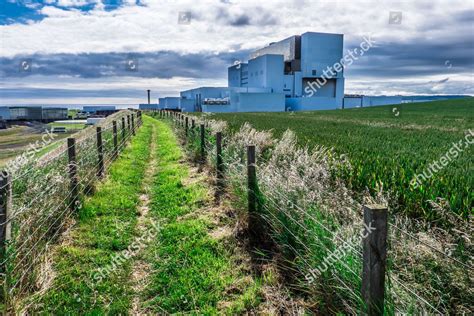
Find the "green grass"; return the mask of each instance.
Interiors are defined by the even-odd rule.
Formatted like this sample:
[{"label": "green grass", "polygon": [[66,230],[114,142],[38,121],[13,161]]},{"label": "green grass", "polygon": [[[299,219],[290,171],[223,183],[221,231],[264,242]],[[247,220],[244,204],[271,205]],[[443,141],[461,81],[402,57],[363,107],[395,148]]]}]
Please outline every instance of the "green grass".
[{"label": "green grass", "polygon": [[[246,280],[245,274],[233,260],[231,251],[221,242],[216,241],[208,234],[215,226],[210,217],[200,216],[200,208],[208,205],[205,188],[199,183],[187,185],[183,183],[189,175],[189,169],[178,161],[183,160],[183,154],[170,127],[164,123],[160,123],[158,133],[159,137],[158,152],[159,169],[154,183],[151,212],[156,219],[167,223],[160,232],[159,243],[150,248],[147,257],[153,268],[150,285],[145,291],[148,308],[155,314],[173,314],[214,315],[218,313],[231,314],[238,314],[251,309],[259,304],[260,280]],[[225,293],[228,287],[234,287],[235,291]]]},{"label": "green grass", "polygon": [[[353,170],[343,170],[341,175],[354,191],[360,192],[367,188],[373,193],[380,187],[394,193],[396,204],[401,206],[404,212],[412,216],[438,219],[438,216],[429,205],[428,200],[434,200],[438,197],[446,199],[454,212],[467,216],[472,213],[474,196],[472,189],[474,185],[474,175],[472,168],[473,146],[467,147],[455,160],[416,189],[411,186],[410,182],[416,174],[422,173],[429,164],[440,159],[451,147],[452,143],[462,140],[466,131],[470,129],[474,131],[474,98],[467,99],[398,105],[394,113],[392,106],[326,111],[283,113],[250,113],[214,114],[212,118],[227,120],[232,130],[236,130],[245,122],[249,122],[256,128],[262,130],[272,129],[277,138],[286,130],[291,129],[298,135],[300,144],[309,146],[322,145],[335,148],[338,153],[347,154],[353,166]],[[397,110],[400,114],[395,116]]]},{"label": "green grass", "polygon": [[58,123],[52,122],[54,123],[49,123],[48,126],[53,127],[65,127],[67,132],[74,131],[84,129],[86,125],[82,123],[66,124],[62,123]]},{"label": "green grass", "polygon": [[69,236],[69,242],[59,246],[53,259],[53,266],[55,277],[52,287],[36,303],[33,313],[38,312],[49,314],[87,314],[92,315],[115,314],[127,314],[131,303],[130,277],[131,265],[129,261],[119,265],[115,272],[111,274],[100,282],[96,282],[94,275],[98,268],[109,265],[112,261],[113,256],[118,254],[129,246],[135,237],[136,213],[136,208],[147,161],[150,155],[150,144],[152,132],[152,126],[151,119],[145,119],[143,127],[139,131],[138,135],[133,139],[130,146],[124,150],[119,159],[113,163],[106,180],[98,186],[95,194],[84,201],[78,217],[78,222]]}]

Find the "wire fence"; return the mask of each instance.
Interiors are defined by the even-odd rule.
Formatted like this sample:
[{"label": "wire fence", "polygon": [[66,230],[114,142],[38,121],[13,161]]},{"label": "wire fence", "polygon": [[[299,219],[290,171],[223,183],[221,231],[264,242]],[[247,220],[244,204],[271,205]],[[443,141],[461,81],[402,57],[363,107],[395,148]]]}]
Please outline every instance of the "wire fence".
[{"label": "wire fence", "polygon": [[[362,199],[355,199],[344,183],[335,176],[340,168],[350,168],[350,163],[327,148],[317,147],[311,150],[297,146],[296,137],[290,132],[285,133],[281,139],[275,140],[269,132],[255,130],[248,125],[242,126],[241,130],[232,134],[227,132],[225,124],[202,117],[190,116],[178,112],[160,111],[153,115],[172,121],[192,158],[203,165],[207,164],[218,179],[219,170],[223,170],[224,180],[221,184],[234,193],[233,200],[241,207],[250,208],[251,196],[255,197],[258,219],[253,218],[249,221],[261,221],[257,234],[264,238],[270,238],[281,254],[281,266],[292,275],[292,286],[319,302],[326,301],[326,306],[316,306],[314,311],[335,313],[340,312],[353,314],[370,313],[370,296],[374,293],[367,290],[367,284],[374,285],[367,275],[370,251],[363,245],[369,245],[376,234],[364,234],[370,221],[366,220],[368,205],[387,205],[384,196],[366,196]],[[385,243],[373,242],[378,246],[382,246],[385,253],[382,264],[382,308],[386,314],[473,314],[471,303],[474,299],[471,279],[473,252],[471,240],[472,226],[468,223],[450,231],[398,214],[389,214],[385,221]],[[248,148],[255,146],[256,163],[250,164],[257,168],[257,179],[255,187],[250,187]]]},{"label": "wire fence", "polygon": [[81,199],[93,192],[96,183],[104,176],[104,172],[123,149],[141,124],[141,112],[123,110],[110,116],[95,126],[87,128],[73,135],[72,139],[58,141],[53,149],[39,157],[32,156],[13,173],[2,172],[2,181],[0,185],[0,228],[1,256],[0,262],[2,289],[2,299],[6,312],[13,312],[15,300],[39,289],[45,261],[52,246],[67,229],[73,225],[75,216],[81,207]]}]

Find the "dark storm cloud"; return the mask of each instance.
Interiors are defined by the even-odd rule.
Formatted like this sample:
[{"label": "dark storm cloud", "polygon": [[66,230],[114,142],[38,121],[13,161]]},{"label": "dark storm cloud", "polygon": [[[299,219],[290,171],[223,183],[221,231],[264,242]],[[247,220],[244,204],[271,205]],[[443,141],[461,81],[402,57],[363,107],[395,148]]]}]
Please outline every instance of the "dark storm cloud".
[{"label": "dark storm cloud", "polygon": [[262,26],[274,25],[278,24],[278,19],[271,13],[261,7],[256,7],[250,12],[255,12],[255,14],[243,13],[235,14],[237,13],[232,13],[225,7],[219,7],[216,11],[216,20],[217,20],[224,24],[233,26],[238,27],[251,26],[249,25]]},{"label": "dark storm cloud", "polygon": [[233,26],[243,26],[250,25],[250,17],[244,14],[237,17],[232,21],[230,21],[230,24]]},{"label": "dark storm cloud", "polygon": [[[367,52],[346,69],[346,76],[368,76],[390,78],[416,77],[424,75],[431,75],[451,73],[455,73],[462,74],[471,73],[474,68],[474,48],[471,34],[462,34],[440,41],[437,39],[429,40],[425,38],[415,38],[408,41],[400,42],[394,42],[384,41],[380,39],[376,39],[376,45]],[[350,45],[346,45],[345,50],[354,48],[358,46],[358,41],[352,41]]]},{"label": "dark storm cloud", "polygon": [[[83,78],[101,78],[123,76],[130,76],[148,78],[169,78],[176,77],[199,78],[225,78],[227,74],[227,67],[233,64],[234,60],[243,60],[248,55],[248,51],[241,51],[236,53],[206,54],[192,54],[182,55],[175,52],[166,51],[161,52],[129,54],[125,53],[80,54],[35,55],[12,58],[0,58],[0,73],[3,78],[23,77],[33,75],[55,76],[62,75]],[[25,72],[20,66],[23,60],[31,64],[31,69]]]}]

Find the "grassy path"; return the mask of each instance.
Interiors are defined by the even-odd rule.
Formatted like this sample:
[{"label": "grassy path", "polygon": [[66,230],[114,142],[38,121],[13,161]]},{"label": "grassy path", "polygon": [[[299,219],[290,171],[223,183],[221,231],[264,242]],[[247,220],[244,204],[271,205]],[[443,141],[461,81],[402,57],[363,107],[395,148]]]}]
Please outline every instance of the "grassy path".
[{"label": "grassy path", "polygon": [[167,223],[160,229],[159,243],[151,244],[146,251],[146,258],[152,267],[149,283],[144,292],[144,304],[142,308],[149,314],[166,314],[179,313],[200,315],[227,314],[236,314],[255,309],[260,303],[261,282],[251,277],[247,265],[243,264],[244,256],[237,251],[231,228],[227,225],[228,217],[220,207],[215,207],[204,178],[183,162],[184,156],[171,129],[166,123],[158,122],[158,170],[154,182],[151,204],[151,216],[158,220]]},{"label": "grassy path", "polygon": [[23,302],[24,311],[30,314],[42,313],[47,314],[95,315],[116,314],[124,315],[179,314],[210,315],[217,314],[241,314],[247,311],[255,311],[262,307],[262,281],[252,276],[248,257],[238,246],[232,231],[235,220],[229,217],[224,208],[214,206],[209,188],[203,175],[198,174],[184,162],[184,157],[171,128],[165,123],[146,117],[143,126],[130,145],[112,165],[106,180],[99,184],[95,194],[84,201],[76,224],[54,251],[49,263],[45,268],[48,281],[43,289]]}]

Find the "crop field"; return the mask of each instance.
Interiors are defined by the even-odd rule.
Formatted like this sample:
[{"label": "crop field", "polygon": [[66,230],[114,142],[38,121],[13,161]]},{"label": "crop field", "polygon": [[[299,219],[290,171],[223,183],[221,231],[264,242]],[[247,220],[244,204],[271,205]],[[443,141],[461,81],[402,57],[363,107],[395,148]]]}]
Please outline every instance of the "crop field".
[{"label": "crop field", "polygon": [[[42,130],[41,125],[37,126],[14,126],[6,130],[0,130],[0,167],[4,166],[8,161],[21,154],[31,148],[30,146],[37,148],[38,144],[42,143],[42,139],[45,134]],[[82,128],[78,126],[78,129],[74,129],[70,130],[66,133],[58,134],[54,134],[54,142],[69,136],[73,133]],[[55,148],[53,143],[46,148],[45,149],[42,145],[40,154],[44,154],[46,151]],[[45,136],[45,139],[50,138]]]},{"label": "crop field", "polygon": [[[322,145],[334,148],[337,153],[347,155],[353,168],[341,170],[341,174],[350,188],[357,192],[361,192],[368,188],[372,194],[381,189],[386,193],[390,192],[394,205],[410,216],[437,219],[441,217],[429,203],[440,198],[445,199],[455,213],[466,217],[473,211],[474,164],[473,160],[474,149],[464,138],[470,130],[474,132],[474,98],[467,99],[364,108],[314,112],[213,114],[210,118],[227,121],[231,130],[236,131],[247,121],[258,130],[271,130],[275,137],[280,137],[288,128],[296,133],[299,144],[311,147]],[[426,171],[430,164],[438,161],[450,151],[457,151],[455,156],[445,167],[441,168],[425,179],[416,187],[410,184],[415,176]],[[453,144],[460,144],[460,150],[453,149]]]}]

